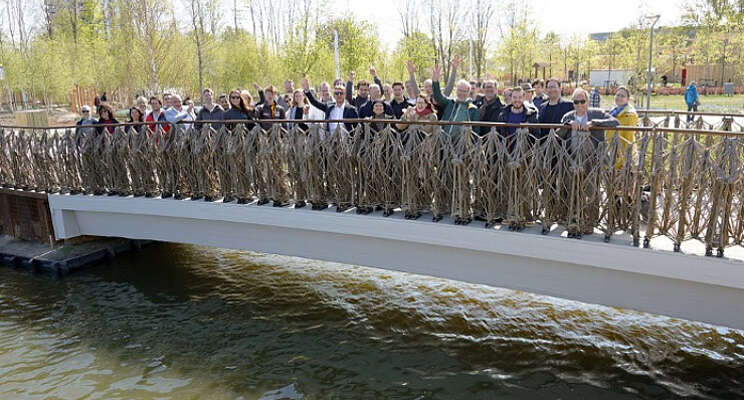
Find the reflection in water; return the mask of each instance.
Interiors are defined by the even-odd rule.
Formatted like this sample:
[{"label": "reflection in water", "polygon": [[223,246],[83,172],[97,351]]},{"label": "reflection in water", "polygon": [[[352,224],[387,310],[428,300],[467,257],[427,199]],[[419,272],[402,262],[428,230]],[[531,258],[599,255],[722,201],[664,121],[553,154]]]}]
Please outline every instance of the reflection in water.
[{"label": "reflection in water", "polygon": [[190,246],[163,244],[103,266],[59,280],[0,267],[0,398],[236,398],[264,400],[350,398],[450,399],[529,398],[676,398],[680,396],[727,398],[744,396],[744,335],[741,331],[459,282],[302,259]]}]

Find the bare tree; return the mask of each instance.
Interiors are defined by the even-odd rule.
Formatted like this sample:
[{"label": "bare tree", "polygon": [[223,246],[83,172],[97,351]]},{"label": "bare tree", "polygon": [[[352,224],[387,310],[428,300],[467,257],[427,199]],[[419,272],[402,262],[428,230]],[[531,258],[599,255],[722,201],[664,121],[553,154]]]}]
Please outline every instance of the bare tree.
[{"label": "bare tree", "polygon": [[203,78],[204,64],[203,59],[204,53],[203,49],[204,43],[205,29],[204,31],[206,8],[202,0],[190,0],[190,15],[193,29],[192,34],[195,42],[197,53],[198,77],[199,93],[203,92],[204,85],[203,84],[204,80]]},{"label": "bare tree", "polygon": [[463,21],[463,12],[460,1],[456,0],[430,0],[429,17],[432,42],[435,52],[437,61],[443,68],[444,76],[450,76],[451,63],[455,55],[457,48],[462,42],[464,38]]},{"label": "bare tree", "polygon": [[165,25],[164,17],[167,12],[167,8],[165,4],[157,0],[141,0],[137,2],[126,2],[130,8],[132,17],[131,21],[135,30],[137,37],[141,38],[142,42],[144,46],[145,56],[147,60],[147,70],[149,85],[156,92],[160,92],[160,66],[164,63],[166,55],[166,50],[170,43],[167,39],[164,25]]},{"label": "bare tree", "polygon": [[419,31],[419,20],[418,11],[421,1],[417,0],[404,0],[403,5],[398,8],[398,12],[404,37],[408,38],[415,33]]},{"label": "bare tree", "polygon": [[485,67],[489,33],[489,29],[494,15],[495,9],[492,2],[487,0],[474,0],[473,8],[471,6],[471,17],[472,21],[471,25],[475,30],[472,40],[473,50],[473,61],[475,65],[477,78],[480,79]]}]

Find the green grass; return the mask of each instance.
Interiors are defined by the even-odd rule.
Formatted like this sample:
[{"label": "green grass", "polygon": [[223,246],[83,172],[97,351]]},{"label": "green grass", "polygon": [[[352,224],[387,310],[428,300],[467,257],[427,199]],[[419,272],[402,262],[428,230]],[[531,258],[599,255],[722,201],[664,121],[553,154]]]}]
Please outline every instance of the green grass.
[{"label": "green grass", "polygon": [[[712,95],[704,96],[700,95],[700,101],[699,112],[717,112],[744,113],[744,95],[727,96],[719,95]],[[651,100],[651,105],[652,109],[662,109],[687,111],[687,107],[683,96],[679,95],[652,95]],[[609,109],[614,106],[614,100],[613,96],[602,96],[602,108]]]}]

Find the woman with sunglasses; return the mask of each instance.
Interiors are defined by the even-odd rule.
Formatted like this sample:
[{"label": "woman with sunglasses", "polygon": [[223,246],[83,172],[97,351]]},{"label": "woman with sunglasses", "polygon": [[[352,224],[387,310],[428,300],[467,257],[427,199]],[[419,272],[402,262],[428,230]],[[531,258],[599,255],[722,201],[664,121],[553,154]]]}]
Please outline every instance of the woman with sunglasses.
[{"label": "woman with sunglasses", "polygon": [[[251,106],[250,107],[251,100],[250,98],[246,99],[241,93],[240,89],[234,89],[229,94],[228,99],[230,108],[224,114],[224,120],[242,120],[251,121],[256,119],[255,109]],[[246,129],[252,129],[254,125],[253,123],[246,124]],[[235,124],[226,124],[227,129],[232,129]]]}]

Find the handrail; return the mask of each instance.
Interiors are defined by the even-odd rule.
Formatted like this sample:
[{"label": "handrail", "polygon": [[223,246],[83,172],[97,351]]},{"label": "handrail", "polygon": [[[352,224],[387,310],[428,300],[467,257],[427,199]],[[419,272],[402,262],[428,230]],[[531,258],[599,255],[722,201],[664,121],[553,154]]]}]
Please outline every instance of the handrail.
[{"label": "handrail", "polygon": [[[744,168],[742,132],[656,127],[597,127],[608,131],[629,130],[635,132],[632,146],[617,133],[612,139],[598,143],[587,132],[565,138],[565,125],[476,122],[369,120],[364,119],[332,120],[338,123],[380,124],[375,134],[324,134],[326,120],[212,120],[224,125],[216,136],[206,122],[198,136],[191,126],[169,130],[124,130],[134,123],[91,125],[87,127],[118,126],[114,134],[81,134],[61,136],[55,128],[0,129],[0,186],[48,192],[155,196],[229,201],[266,203],[272,200],[277,207],[293,201],[300,208],[308,202],[318,209],[334,204],[339,212],[355,206],[361,214],[383,205],[387,214],[398,207],[405,210],[407,217],[416,218],[428,210],[436,221],[448,213],[460,224],[479,217],[489,224],[499,223],[512,229],[521,229],[533,222],[541,224],[545,234],[556,223],[567,229],[569,237],[580,237],[598,227],[608,241],[617,231],[631,232],[634,244],[648,246],[652,237],[663,235],[673,239],[676,251],[688,239],[704,242],[707,254],[744,244]],[[450,135],[441,126],[479,126],[493,127],[541,128],[550,130],[545,140],[535,140],[529,129],[519,129],[507,138],[492,128],[485,135],[466,127],[459,135]],[[730,140],[670,137],[664,133],[719,135]],[[392,129],[396,122],[412,126],[402,134]],[[423,125],[440,126],[430,134],[421,135]],[[295,123],[289,131],[278,123]],[[256,126],[247,130],[243,122]],[[359,125],[351,132],[361,132]],[[303,126],[315,122],[322,125]]]},{"label": "handrail", "polygon": [[[184,125],[197,123],[202,124],[242,124],[249,123],[258,124],[283,123],[303,124],[320,123],[324,124],[329,123],[357,124],[368,123],[418,125],[425,126],[429,125],[442,126],[478,126],[498,128],[507,128],[511,127],[519,128],[556,129],[565,128],[569,125],[559,124],[529,123],[515,124],[511,123],[476,121],[408,121],[385,119],[358,119],[309,120],[268,119],[256,120],[210,120],[169,122],[165,121],[141,122],[129,122],[114,124],[94,124],[51,126],[44,127],[15,125],[0,125],[0,129],[28,129],[32,130],[119,127],[142,125]],[[588,130],[608,131],[664,132],[686,134],[720,136],[744,136],[744,132],[663,127],[629,126],[618,126],[616,127],[589,127]]]},{"label": "handrail", "polygon": [[740,113],[728,113],[706,112],[693,111],[671,110],[636,110],[637,113],[652,114],[667,114],[682,115],[705,116],[730,117],[740,118],[744,118],[744,114]]}]

